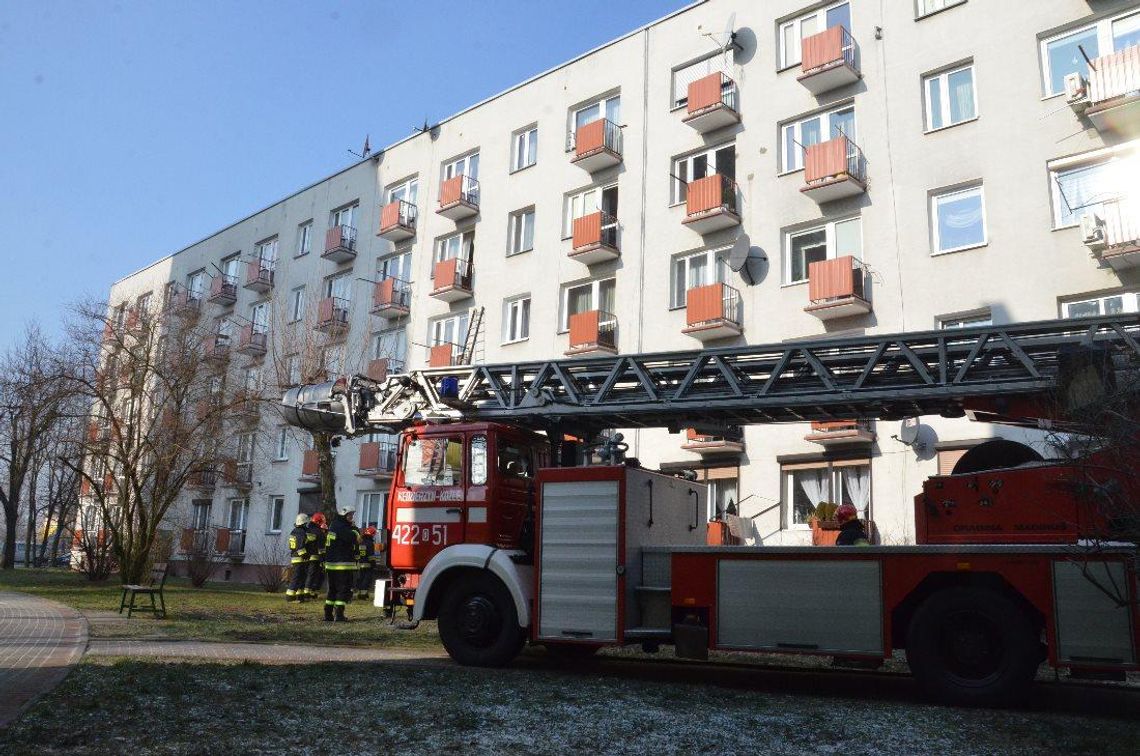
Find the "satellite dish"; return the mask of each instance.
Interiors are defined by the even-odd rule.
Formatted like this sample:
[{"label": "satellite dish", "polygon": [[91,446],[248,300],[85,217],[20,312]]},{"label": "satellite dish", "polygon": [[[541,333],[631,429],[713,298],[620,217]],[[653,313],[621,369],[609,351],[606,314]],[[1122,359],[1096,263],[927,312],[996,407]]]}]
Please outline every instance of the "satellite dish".
[{"label": "satellite dish", "polygon": [[751,273],[748,267],[751,246],[749,236],[745,233],[741,233],[734,242],[727,259],[728,266],[732,271],[740,273],[749,285],[754,283]]},{"label": "satellite dish", "polygon": [[904,418],[901,422],[898,436],[898,440],[905,445],[910,446],[914,444],[917,440],[920,426],[919,418],[914,417]]},{"label": "satellite dish", "polygon": [[723,31],[719,33],[704,32],[704,35],[715,41],[719,48],[720,52],[725,53],[730,49],[737,47],[735,27],[736,13],[732,12],[728,18]]}]

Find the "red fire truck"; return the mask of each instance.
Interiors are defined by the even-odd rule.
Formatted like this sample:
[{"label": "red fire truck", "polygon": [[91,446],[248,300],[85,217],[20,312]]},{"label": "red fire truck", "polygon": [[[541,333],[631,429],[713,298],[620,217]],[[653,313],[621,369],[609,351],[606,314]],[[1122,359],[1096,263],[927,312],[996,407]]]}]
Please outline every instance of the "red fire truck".
[{"label": "red fire truck", "polygon": [[386,517],[387,561],[392,575],[385,601],[410,608],[413,620],[436,619],[448,654],[464,665],[499,666],[511,661],[528,640],[562,656],[588,655],[605,646],[673,644],[679,657],[704,658],[713,649],[825,655],[874,667],[900,648],[923,689],[942,700],[981,704],[1008,702],[1024,691],[1042,661],[1086,675],[1119,676],[1138,667],[1140,643],[1135,544],[1111,541],[1118,503],[1140,501],[1137,448],[1077,461],[1031,460],[1002,440],[977,448],[950,474],[930,478],[915,499],[916,545],[830,548],[708,545],[704,488],[682,477],[641,469],[609,428],[693,428],[714,433],[747,423],[971,414],[977,418],[1081,432],[1079,408],[1134,378],[1140,366],[1140,318],[1116,316],[704,350],[427,370],[375,381],[360,376],[291,390],[283,400],[290,423],[312,430],[345,435],[399,431],[402,439]]}]

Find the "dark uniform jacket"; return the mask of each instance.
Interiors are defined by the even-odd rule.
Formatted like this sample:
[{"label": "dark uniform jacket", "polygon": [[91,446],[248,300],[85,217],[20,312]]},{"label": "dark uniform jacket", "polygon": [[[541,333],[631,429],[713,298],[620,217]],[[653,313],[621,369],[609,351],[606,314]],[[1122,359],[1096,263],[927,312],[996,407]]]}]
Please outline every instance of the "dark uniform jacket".
[{"label": "dark uniform jacket", "polygon": [[290,553],[291,563],[296,564],[308,561],[310,557],[308,547],[310,539],[315,542],[316,537],[309,532],[307,526],[297,526],[291,532],[289,536],[288,542]]},{"label": "dark uniform jacket", "polygon": [[836,546],[867,545],[869,544],[866,532],[863,525],[859,519],[853,519],[844,523],[840,528],[840,532],[837,538]]},{"label": "dark uniform jacket", "polygon": [[376,563],[377,559],[377,555],[375,549],[375,535],[361,534],[362,544],[362,550],[361,563],[367,565],[372,565]]},{"label": "dark uniform jacket", "polygon": [[308,535],[306,539],[306,550],[309,557],[309,561],[318,561],[324,548],[326,532],[319,526],[311,522],[305,526]]},{"label": "dark uniform jacket", "polygon": [[359,556],[360,543],[359,538],[359,532],[342,516],[338,515],[333,518],[326,536],[324,563],[325,569],[330,571],[341,570],[355,570]]}]

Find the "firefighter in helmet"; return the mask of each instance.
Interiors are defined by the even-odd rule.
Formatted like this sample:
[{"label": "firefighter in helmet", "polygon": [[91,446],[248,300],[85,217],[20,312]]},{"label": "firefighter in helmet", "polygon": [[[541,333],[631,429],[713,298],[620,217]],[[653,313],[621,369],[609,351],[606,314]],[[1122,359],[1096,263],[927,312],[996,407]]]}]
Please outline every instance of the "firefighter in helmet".
[{"label": "firefighter in helmet", "polygon": [[309,569],[309,562],[308,543],[317,539],[308,529],[309,518],[307,514],[299,513],[295,520],[295,527],[290,533],[288,540],[292,573],[286,595],[286,601],[304,601],[307,597],[307,581]]},{"label": "firefighter in helmet", "polygon": [[845,503],[836,508],[835,519],[840,525],[840,531],[836,541],[836,546],[869,546],[869,540],[864,525],[858,518],[857,509],[851,504]]},{"label": "firefighter in helmet", "polygon": [[376,553],[375,537],[377,532],[375,526],[368,526],[361,531],[362,543],[360,561],[360,568],[357,574],[356,598],[366,599],[370,596],[375,579]]},{"label": "firefighter in helmet", "polygon": [[325,547],[327,524],[325,516],[322,512],[316,512],[311,517],[307,529],[312,538],[307,544],[309,559],[309,571],[306,589],[306,593],[309,598],[319,598],[324,578],[324,570],[321,563]]},{"label": "firefighter in helmet", "polygon": [[325,621],[346,622],[345,608],[352,595],[353,582],[357,569],[360,546],[360,536],[352,522],[355,512],[353,507],[348,505],[339,507],[326,535],[324,567],[328,577],[328,591],[325,603]]}]

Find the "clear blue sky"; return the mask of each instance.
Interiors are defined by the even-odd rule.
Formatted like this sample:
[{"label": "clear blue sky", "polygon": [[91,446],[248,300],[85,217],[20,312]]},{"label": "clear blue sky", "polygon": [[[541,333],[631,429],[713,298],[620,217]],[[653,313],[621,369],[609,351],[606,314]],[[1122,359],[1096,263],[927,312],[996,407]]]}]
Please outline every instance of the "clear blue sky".
[{"label": "clear blue sky", "polygon": [[35,320],[53,331],[68,303],[89,295],[104,296],[115,280],[349,164],[369,133],[373,149],[400,139],[425,120],[435,122],[509,86],[687,4],[685,0],[497,0],[410,2],[233,2],[0,0],[0,252],[0,349],[7,347],[26,321]]}]

